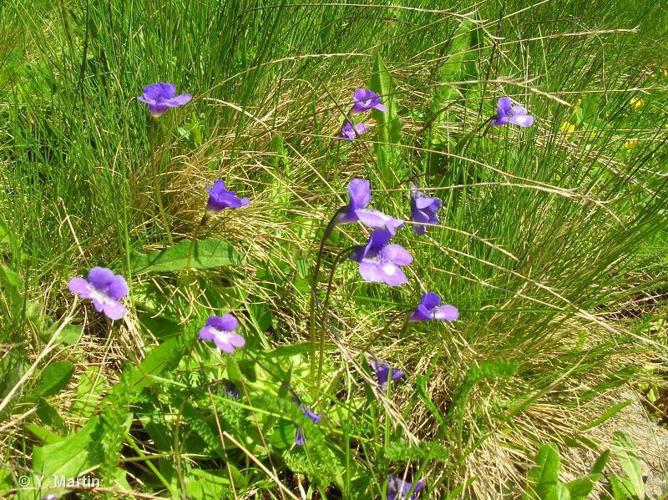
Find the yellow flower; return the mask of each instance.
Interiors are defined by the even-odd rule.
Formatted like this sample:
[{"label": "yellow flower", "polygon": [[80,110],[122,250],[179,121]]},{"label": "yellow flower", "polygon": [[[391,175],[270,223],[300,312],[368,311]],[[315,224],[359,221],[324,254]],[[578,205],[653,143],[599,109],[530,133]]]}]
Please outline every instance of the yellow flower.
[{"label": "yellow flower", "polygon": [[629,102],[630,106],[634,108],[635,109],[639,109],[646,105],[645,100],[639,97],[632,97]]},{"label": "yellow flower", "polygon": [[575,130],[575,125],[569,122],[563,122],[560,127],[560,131],[566,134],[570,134],[574,132]]},{"label": "yellow flower", "polygon": [[624,146],[625,146],[626,149],[632,149],[638,146],[639,142],[635,139],[631,139],[631,140],[626,141]]}]

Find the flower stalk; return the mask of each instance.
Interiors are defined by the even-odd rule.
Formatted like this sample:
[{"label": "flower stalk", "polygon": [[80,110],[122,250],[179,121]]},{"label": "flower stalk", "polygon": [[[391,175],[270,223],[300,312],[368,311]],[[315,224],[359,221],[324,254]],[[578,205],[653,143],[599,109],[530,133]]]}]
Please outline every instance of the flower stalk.
[{"label": "flower stalk", "polygon": [[[320,241],[319,249],[312,276],[310,295],[310,309],[309,330],[311,345],[311,375],[314,380],[316,376],[316,339],[315,324],[317,301],[317,290],[320,270],[325,251],[325,245],[330,236],[338,223],[340,215],[345,211],[345,207],[341,207],[334,215],[327,225]],[[314,385],[314,396],[317,395],[319,382]]]},{"label": "flower stalk", "polygon": [[158,205],[159,214],[169,245],[173,247],[173,240],[162,197],[162,189],[160,180],[162,157],[162,147],[158,143],[159,124],[157,119],[152,116],[149,123],[149,145],[151,157],[151,171],[150,173],[153,178],[153,185],[155,197]]}]

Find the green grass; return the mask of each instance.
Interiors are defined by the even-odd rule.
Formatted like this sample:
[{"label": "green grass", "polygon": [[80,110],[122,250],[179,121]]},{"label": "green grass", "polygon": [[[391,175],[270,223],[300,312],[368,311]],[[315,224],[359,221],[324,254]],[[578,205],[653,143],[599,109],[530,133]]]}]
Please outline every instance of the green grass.
[{"label": "green grass", "polygon": [[[387,474],[427,480],[426,496],[495,497],[522,493],[536,452],[548,441],[561,449],[561,473],[582,476],[592,468],[579,449],[605,450],[611,440],[596,425],[619,401],[616,388],[635,380],[637,368],[666,360],[659,333],[642,326],[665,310],[667,287],[666,88],[666,11],[660,2],[595,1],[525,2],[404,2],[405,6],[196,1],[10,2],[0,3],[0,459],[1,494],[32,498],[51,492],[53,475],[92,475],[101,480],[99,489],[78,495],[136,495],[199,498],[312,496],[354,498],[384,498]],[[444,200],[440,224],[419,239],[405,227],[395,238],[414,255],[407,285],[396,289],[362,282],[351,261],[332,269],[336,252],[366,240],[367,230],[354,225],[337,228],[326,247],[318,296],[322,304],[330,271],[333,275],[329,308],[320,308],[313,325],[324,350],[322,377],[316,374],[309,320],[311,274],[325,223],[346,200],[346,185],[355,176],[371,180],[374,208],[408,219],[409,180]],[[110,267],[130,282],[127,317],[112,324],[67,292],[67,281],[96,265]],[[374,114],[372,132],[351,143],[334,140],[356,87],[379,87],[396,121]],[[191,104],[163,115],[151,144],[147,109],[135,100],[144,84],[167,80],[195,96]],[[232,312],[240,319],[247,346],[232,358],[194,339],[207,315]],[[406,325],[395,312],[411,310],[425,290],[433,290],[461,310],[457,323]],[[225,211],[197,230],[206,201],[205,185],[218,178],[253,201],[243,210]],[[486,127],[500,95],[511,95],[537,118],[532,129]],[[365,355],[378,356],[407,373],[384,397],[376,392]],[[198,254],[195,271],[182,258],[194,234],[214,251],[217,261]],[[174,246],[181,258],[148,270],[145,255]],[[314,426],[293,403],[294,394],[326,417]],[[305,428],[307,446],[293,447],[295,425]],[[238,400],[227,396],[228,380],[241,388]]]}]

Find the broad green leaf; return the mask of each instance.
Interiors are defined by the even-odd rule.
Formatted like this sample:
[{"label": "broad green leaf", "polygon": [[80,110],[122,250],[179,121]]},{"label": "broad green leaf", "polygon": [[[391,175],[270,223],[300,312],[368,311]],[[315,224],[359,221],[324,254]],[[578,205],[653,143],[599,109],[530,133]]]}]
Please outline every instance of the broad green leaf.
[{"label": "broad green leaf", "polygon": [[151,350],[138,366],[131,368],[127,375],[127,384],[136,393],[153,382],[152,375],[158,375],[166,369],[175,367],[183,356],[184,352],[178,348],[181,340],[177,337],[172,337]]},{"label": "broad green leaf", "polygon": [[573,500],[578,500],[585,499],[589,495],[593,488],[594,483],[591,479],[587,477],[582,477],[569,482],[566,486]]},{"label": "broad green leaf", "polygon": [[73,375],[74,367],[71,363],[64,361],[58,361],[50,364],[43,370],[37,383],[32,392],[33,396],[40,397],[46,397],[54,394],[58,392],[67,385]]},{"label": "broad green leaf", "polygon": [[[234,265],[240,263],[241,259],[227,242],[211,239],[198,241],[194,243],[190,240],[183,240],[164,250],[146,255],[140,253],[133,256],[132,267],[134,275],[153,272],[172,272],[189,268],[200,269],[209,269],[224,266]],[[192,247],[192,259],[190,259],[191,253]]]},{"label": "broad green leaf", "polygon": [[476,35],[477,31],[476,24],[468,20],[463,20],[458,28],[453,35],[448,50],[448,55],[443,64],[438,68],[436,78],[440,85],[435,90],[431,110],[434,116],[438,114],[446,105],[448,100],[458,97],[459,91],[449,84],[460,80],[467,70],[472,71],[475,66],[475,62],[472,69],[469,63],[470,60],[475,60],[475,53],[471,52],[470,48],[474,46],[478,41]]},{"label": "broad green leaf", "polygon": [[616,500],[636,500],[636,497],[633,492],[634,488],[630,480],[626,478],[624,478],[614,475],[608,478],[612,488],[613,498]]},{"label": "broad green leaf", "polygon": [[[104,460],[104,453],[102,445],[104,429],[100,416],[95,416],[79,431],[57,442],[34,448],[33,455],[33,471],[48,477],[59,476],[75,478],[84,472],[99,465]],[[128,414],[122,428],[115,431],[126,434],[132,421],[132,414]]]},{"label": "broad green leaf", "polygon": [[10,233],[7,225],[4,221],[0,220],[0,244],[6,244],[10,243]]},{"label": "broad green leaf", "polygon": [[19,274],[4,264],[0,264],[0,293],[6,296],[9,303],[10,308],[14,311],[20,310],[23,306],[22,290],[23,288],[23,280]]},{"label": "broad green leaf", "polygon": [[259,333],[264,332],[270,329],[272,325],[273,316],[272,315],[271,310],[267,304],[263,303],[252,303],[248,302],[246,305],[251,321]]},{"label": "broad green leaf", "polygon": [[[116,458],[132,420],[133,414],[128,411],[127,404],[133,398],[129,388],[141,388],[142,379],[134,375],[138,367],[125,372],[120,381],[108,394],[105,400],[106,407],[101,414],[94,417],[78,432],[69,436],[58,442],[35,449],[33,455],[33,470],[45,476],[62,476],[74,478],[87,470],[98,466],[103,462],[109,463],[109,455]],[[111,480],[124,487],[128,487],[123,469],[107,467],[105,474],[107,480]],[[134,387],[127,382],[137,382]],[[53,390],[47,386],[47,392]],[[110,429],[110,433],[104,431]]]},{"label": "broad green leaf", "polygon": [[174,335],[181,331],[181,327],[179,324],[164,316],[155,316],[152,314],[142,314],[137,315],[141,325],[149,331],[158,339],[163,339]]},{"label": "broad green leaf", "polygon": [[[270,351],[262,352],[263,356],[268,358],[285,357],[290,357],[302,354],[310,353],[312,349],[312,344],[309,342],[304,342],[302,343],[288,344],[280,346]],[[328,352],[337,349],[336,344],[326,343],[324,347],[326,352]]]},{"label": "broad green leaf", "polygon": [[241,371],[235,359],[230,355],[227,359],[227,371],[229,379],[233,382],[237,383],[243,383],[244,379]]},{"label": "broad green leaf", "polygon": [[33,423],[26,423],[25,428],[39,440],[46,444],[51,444],[62,440],[62,437],[55,433],[45,428],[40,426]]},{"label": "broad green leaf", "polygon": [[73,345],[77,343],[82,333],[82,329],[81,325],[67,325],[61,332],[57,340],[66,345]]},{"label": "broad green leaf", "polygon": [[20,290],[23,285],[23,281],[20,275],[5,265],[0,265],[0,276],[1,280],[0,283],[4,286],[9,286],[15,289]]},{"label": "broad green leaf", "polygon": [[374,91],[380,95],[382,103],[387,107],[388,111],[384,112],[376,110],[372,111],[373,116],[377,121],[379,125],[378,133],[380,141],[390,144],[399,144],[401,141],[401,130],[402,126],[397,113],[398,104],[392,77],[379,54],[377,52],[374,62],[373,72],[370,83],[370,89]]},{"label": "broad green leaf", "polygon": [[570,500],[572,498],[568,489],[565,485],[561,483],[557,483],[556,485],[550,488],[544,500]]},{"label": "broad green leaf", "polygon": [[[227,462],[223,471],[207,471],[195,468],[188,472],[186,484],[186,497],[195,500],[202,500],[216,498],[232,498],[232,491],[229,479],[227,475],[231,469],[236,489],[243,484],[243,477],[232,463]],[[237,482],[237,474],[241,480]]]},{"label": "broad green leaf", "polygon": [[634,495],[640,498],[644,498],[645,492],[644,481],[642,475],[642,465],[635,452],[635,445],[629,436],[623,432],[619,431],[613,434],[614,438],[614,443],[613,450],[615,455],[628,479],[628,485],[626,481],[624,484],[631,487]]},{"label": "broad green leaf", "polygon": [[388,186],[394,186],[403,173],[395,171],[398,167],[399,153],[394,146],[401,142],[401,131],[402,125],[398,115],[398,104],[395,87],[391,75],[387,69],[379,53],[377,53],[374,62],[373,71],[369,87],[381,96],[381,101],[388,109],[387,113],[373,109],[372,114],[377,124],[377,142],[374,146],[375,153],[381,176]]},{"label": "broad green leaf", "polygon": [[549,495],[553,495],[559,481],[558,477],[560,466],[560,460],[558,452],[555,446],[548,444],[541,446],[536,459],[536,466],[529,471],[528,476],[530,487],[536,494],[538,498],[543,499],[548,498]]},{"label": "broad green leaf", "polygon": [[[463,20],[453,35],[447,51],[447,57],[436,73],[436,80],[439,84],[435,87],[429,111],[426,113],[428,130],[426,148],[441,151],[448,140],[444,125],[446,124],[446,110],[452,102],[460,97],[461,84],[455,86],[454,82],[477,78],[476,53],[473,49],[479,45],[481,36],[475,23],[469,20]],[[428,153],[427,158],[430,173],[440,172],[442,168],[441,164],[444,160],[444,156],[434,153]],[[462,144],[468,140],[468,135],[459,140]],[[461,146],[459,145],[454,149],[459,150]]]},{"label": "broad green leaf", "polygon": [[309,292],[311,285],[311,266],[309,262],[302,258],[298,258],[295,263],[296,271],[294,281],[294,283],[296,290],[304,294]]},{"label": "broad green leaf", "polygon": [[67,428],[63,420],[57,410],[41,397],[38,402],[36,413],[37,415],[44,424],[57,429],[61,430],[65,433],[67,433]]},{"label": "broad green leaf", "polygon": [[593,489],[594,485],[600,478],[610,456],[610,452],[606,450],[597,460],[593,466],[590,474],[586,477],[576,479],[566,484],[567,487],[573,500],[583,500],[587,498]]},{"label": "broad green leaf", "polygon": [[46,476],[61,475],[74,478],[86,470],[97,465],[102,461],[104,454],[100,444],[103,433],[103,428],[99,416],[95,416],[78,432],[73,434],[58,442],[35,448],[33,452],[33,470]]}]

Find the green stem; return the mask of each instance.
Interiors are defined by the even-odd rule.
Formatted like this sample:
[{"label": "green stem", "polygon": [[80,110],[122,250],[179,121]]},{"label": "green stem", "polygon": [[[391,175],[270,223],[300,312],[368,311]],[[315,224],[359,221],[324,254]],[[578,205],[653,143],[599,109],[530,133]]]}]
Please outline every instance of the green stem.
[{"label": "green stem", "polygon": [[[337,224],[337,219],[346,207],[341,207],[334,215],[326,227],[320,242],[319,250],[316,261],[312,277],[310,295],[310,311],[309,330],[311,345],[311,355],[310,370],[312,381],[316,376],[316,336],[315,327],[317,299],[317,292],[318,280],[325,249],[325,243],[333,231]],[[317,396],[317,390],[314,383],[313,397]]]},{"label": "green stem", "polygon": [[205,211],[204,215],[195,229],[191,240],[191,244],[189,250],[187,265],[187,269],[191,269],[192,265],[192,258],[194,253],[194,249],[196,245],[201,228],[205,225],[208,219],[208,213],[209,212]]},{"label": "green stem", "polygon": [[158,121],[154,118],[150,118],[149,129],[149,145],[151,152],[151,174],[153,177],[153,185],[156,199],[162,224],[166,234],[169,245],[173,247],[173,241],[162,197],[162,191],[160,181],[160,166],[162,155],[157,142],[157,138],[159,131]]},{"label": "green stem", "polygon": [[318,365],[316,381],[316,394],[319,394],[320,390],[320,385],[322,374],[322,370],[324,362],[324,355],[325,333],[328,316],[327,314],[329,306],[334,275],[338,265],[340,262],[342,257],[350,252],[353,248],[347,248],[340,251],[335,257],[328,279],[324,305],[321,312],[322,313],[321,322],[322,320],[319,342]]}]

